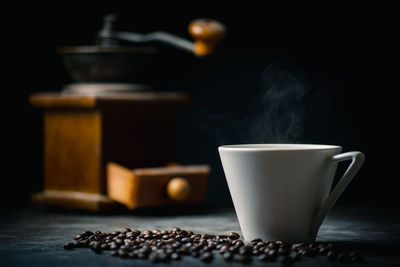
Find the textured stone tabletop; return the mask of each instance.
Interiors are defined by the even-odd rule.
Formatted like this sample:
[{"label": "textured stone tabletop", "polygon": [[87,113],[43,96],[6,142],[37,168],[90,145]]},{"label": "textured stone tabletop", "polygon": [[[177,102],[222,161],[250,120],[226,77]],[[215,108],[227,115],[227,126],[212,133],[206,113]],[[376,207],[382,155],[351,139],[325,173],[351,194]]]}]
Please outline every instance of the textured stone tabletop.
[{"label": "textured stone tabletop", "polygon": [[[87,249],[76,249],[69,251],[63,250],[63,244],[72,240],[73,236],[87,230],[99,230],[106,232],[121,230],[127,227],[143,230],[154,229],[168,230],[177,227],[199,233],[217,233],[222,234],[234,231],[240,233],[240,229],[233,209],[203,208],[194,209],[171,210],[167,209],[121,214],[105,214],[101,215],[81,213],[54,211],[33,208],[1,212],[0,231],[0,266],[95,266],[148,266],[152,265],[163,266],[204,266],[208,265],[223,266],[280,266],[280,262],[260,262],[256,260],[249,264],[226,262],[217,254],[211,263],[204,263],[195,258],[185,257],[181,260],[170,263],[153,263],[138,259],[124,259],[110,256],[108,251],[99,256]],[[361,264],[331,262],[322,257],[305,258],[294,265],[299,266],[400,266],[400,222],[397,210],[359,207],[335,207],[321,227],[317,240],[322,241],[345,242],[358,249],[364,254],[365,262]]]}]

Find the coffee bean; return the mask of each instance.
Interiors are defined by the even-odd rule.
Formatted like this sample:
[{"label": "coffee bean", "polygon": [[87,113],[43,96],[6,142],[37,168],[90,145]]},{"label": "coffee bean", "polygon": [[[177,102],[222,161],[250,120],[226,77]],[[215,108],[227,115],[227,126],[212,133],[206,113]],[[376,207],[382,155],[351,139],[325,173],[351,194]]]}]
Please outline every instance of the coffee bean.
[{"label": "coffee bean", "polygon": [[207,246],[212,250],[214,250],[215,249],[217,244],[215,243],[217,242],[211,241],[209,242],[208,242]]},{"label": "coffee bean", "polygon": [[97,241],[93,241],[91,242],[92,244],[91,248],[94,249],[100,248],[101,244],[101,242]]},{"label": "coffee bean", "polygon": [[172,253],[171,253],[170,257],[172,260],[176,260],[180,259],[180,257],[179,253],[175,252],[174,252]]},{"label": "coffee bean", "polygon": [[87,237],[87,236],[94,235],[94,233],[90,231],[85,231],[82,235],[82,236]]},{"label": "coffee bean", "polygon": [[186,243],[190,241],[190,238],[188,237],[183,237],[181,240],[182,243]]},{"label": "coffee bean", "polygon": [[230,251],[225,251],[222,255],[225,261],[232,261],[233,257],[232,253],[228,252]]},{"label": "coffee bean", "polygon": [[216,237],[213,235],[208,234],[204,234],[200,237],[203,239],[210,239]]},{"label": "coffee bean", "polygon": [[296,243],[292,244],[291,248],[293,249],[297,249],[305,245],[303,244],[305,243]]},{"label": "coffee bean", "polygon": [[228,251],[230,247],[229,245],[225,245],[221,246],[219,250],[220,254],[222,254]]},{"label": "coffee bean", "polygon": [[89,243],[89,241],[87,240],[82,240],[78,241],[74,244],[75,246],[76,247],[81,248],[88,247]]},{"label": "coffee bean", "polygon": [[239,254],[235,254],[237,255],[234,255],[233,260],[239,262],[243,263],[247,263],[251,262],[251,258],[248,256]]},{"label": "coffee bean", "polygon": [[199,234],[193,234],[195,235],[191,235],[190,238],[190,239],[194,240],[195,238],[199,238],[202,236]]},{"label": "coffee bean", "polygon": [[238,239],[237,239],[233,241],[232,244],[240,246],[243,246],[244,244],[244,242],[242,240]]},{"label": "coffee bean", "polygon": [[297,261],[301,259],[301,257],[297,252],[293,251],[291,252],[290,252],[289,256],[293,261]]},{"label": "coffee bean", "polygon": [[239,250],[239,254],[244,255],[246,255],[247,256],[252,254],[252,248],[248,246],[242,246],[244,247],[240,247]]},{"label": "coffee bean", "polygon": [[144,235],[152,235],[152,231],[151,230],[147,230],[141,233]]},{"label": "coffee bean", "polygon": [[154,253],[150,253],[148,257],[149,261],[154,262],[159,261],[159,258],[157,253],[153,252]]},{"label": "coffee bean", "polygon": [[118,251],[117,250],[113,250],[111,253],[111,256],[118,256]]},{"label": "coffee bean", "polygon": [[171,245],[173,249],[174,248],[175,249],[181,247],[182,244],[178,241],[175,242],[171,244],[173,245]]},{"label": "coffee bean", "polygon": [[184,237],[179,234],[176,234],[178,235],[172,236],[175,240],[179,240]]},{"label": "coffee bean", "polygon": [[205,252],[210,250],[211,249],[207,246],[203,246],[205,247],[202,247],[201,252]]},{"label": "coffee bean", "polygon": [[239,234],[235,232],[230,232],[232,233],[229,233],[228,237],[230,238],[228,239],[235,240],[236,240],[240,238],[240,235]]},{"label": "coffee bean", "polygon": [[239,247],[235,246],[229,246],[228,249],[229,252],[234,252],[238,251]]},{"label": "coffee bean", "polygon": [[66,250],[70,250],[74,249],[74,243],[73,242],[69,242],[65,244],[64,245],[64,249]]},{"label": "coffee bean", "polygon": [[199,258],[203,261],[206,262],[208,262],[212,260],[213,259],[213,255],[209,252],[205,252],[205,253],[200,254]]},{"label": "coffee bean", "polygon": [[114,242],[111,242],[110,247],[109,246],[110,250],[115,250],[120,247]]},{"label": "coffee bean", "polygon": [[181,236],[184,237],[188,237],[189,235],[188,231],[184,230],[181,230],[180,233]]},{"label": "coffee bean", "polygon": [[144,245],[140,250],[140,252],[147,254],[149,254],[151,251],[150,247],[146,245]]},{"label": "coffee bean", "polygon": [[136,255],[138,259],[139,258],[142,259],[147,258],[147,254],[146,254],[142,252],[138,252]]},{"label": "coffee bean", "polygon": [[261,252],[261,251],[257,250],[259,249],[254,249],[254,247],[251,253],[251,254],[256,256],[262,253]]},{"label": "coffee bean", "polygon": [[268,252],[267,253],[270,258],[275,258],[277,255],[277,251],[274,249],[268,249]]},{"label": "coffee bean", "polygon": [[284,241],[280,240],[276,241],[275,240],[275,244],[280,247],[287,247],[288,245],[288,243]]},{"label": "coffee bean", "polygon": [[331,250],[327,253],[327,258],[332,261],[336,260],[336,255],[335,251]]},{"label": "coffee bean", "polygon": [[151,239],[152,237],[152,235],[150,234],[146,234],[142,237],[145,239]]},{"label": "coffee bean", "polygon": [[328,252],[328,248],[324,247],[320,247],[318,250],[318,253],[322,255],[326,255]]},{"label": "coffee bean", "polygon": [[122,257],[127,257],[128,255],[127,251],[122,249],[119,249],[118,251],[118,255]]},{"label": "coffee bean", "polygon": [[153,233],[152,236],[153,239],[159,239],[161,236],[161,234],[157,233]]},{"label": "coffee bean", "polygon": [[172,232],[175,233],[179,232],[182,230],[180,228],[176,227],[172,229]]},{"label": "coffee bean", "polygon": [[189,253],[189,249],[186,247],[181,247],[176,251],[182,255],[188,255]]},{"label": "coffee bean", "polygon": [[141,233],[142,232],[138,230],[134,230],[133,232],[132,230],[132,234],[135,236],[139,236]]},{"label": "coffee bean", "polygon": [[260,254],[257,258],[258,260],[263,261],[267,261],[269,259],[268,255],[263,253],[264,254]]},{"label": "coffee bean", "polygon": [[132,232],[127,232],[126,234],[126,238],[131,238],[135,237],[134,233]]},{"label": "coffee bean", "polygon": [[289,254],[290,252],[288,249],[284,248],[279,248],[278,250],[278,254],[281,255],[283,255],[284,256]]}]

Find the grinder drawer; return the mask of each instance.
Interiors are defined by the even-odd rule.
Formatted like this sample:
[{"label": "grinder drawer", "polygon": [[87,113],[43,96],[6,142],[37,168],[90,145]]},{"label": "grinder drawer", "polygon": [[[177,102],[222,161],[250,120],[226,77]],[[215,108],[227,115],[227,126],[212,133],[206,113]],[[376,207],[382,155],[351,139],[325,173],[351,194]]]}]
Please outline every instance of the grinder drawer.
[{"label": "grinder drawer", "polygon": [[208,178],[210,171],[210,167],[206,165],[185,166],[175,165],[163,167],[129,169],[115,163],[107,163],[107,186],[109,198],[124,205],[130,209],[168,205],[185,204],[199,204],[204,202],[206,195]]}]

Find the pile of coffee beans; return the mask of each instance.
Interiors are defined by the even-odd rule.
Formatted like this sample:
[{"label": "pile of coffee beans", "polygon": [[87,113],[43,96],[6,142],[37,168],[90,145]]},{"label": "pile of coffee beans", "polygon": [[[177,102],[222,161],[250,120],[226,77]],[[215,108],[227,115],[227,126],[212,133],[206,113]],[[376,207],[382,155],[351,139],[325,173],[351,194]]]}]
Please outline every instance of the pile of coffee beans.
[{"label": "pile of coffee beans", "polygon": [[98,230],[93,232],[87,231],[74,237],[75,242],[69,242],[64,245],[64,249],[69,250],[77,248],[89,248],[96,253],[100,254],[104,251],[111,251],[111,255],[124,258],[139,259],[146,259],[153,262],[164,262],[178,260],[185,256],[191,256],[199,259],[205,262],[211,262],[214,258],[215,254],[220,254],[225,261],[233,261],[247,263],[255,259],[262,261],[275,261],[279,260],[282,264],[292,264],[300,260],[304,257],[324,256],[331,261],[350,262],[360,262],[363,260],[361,254],[355,250],[345,246],[337,244],[324,242],[302,243],[291,243],[283,241],[264,241],[260,239],[255,239],[246,244],[240,237],[238,233],[233,232],[226,235],[202,234],[180,229],[176,227],[169,231],[163,230],[149,230],[145,231],[133,230],[127,228],[122,231],[117,231],[110,233],[104,233]]}]

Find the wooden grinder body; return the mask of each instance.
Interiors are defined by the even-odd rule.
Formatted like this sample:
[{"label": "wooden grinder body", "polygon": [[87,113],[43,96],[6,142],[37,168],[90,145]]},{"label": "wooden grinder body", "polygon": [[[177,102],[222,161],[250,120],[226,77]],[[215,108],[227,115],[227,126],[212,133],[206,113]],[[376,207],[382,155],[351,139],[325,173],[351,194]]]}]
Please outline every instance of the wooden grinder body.
[{"label": "wooden grinder body", "polygon": [[44,109],[44,191],[33,195],[32,200],[39,203],[98,211],[112,208],[116,205],[107,197],[106,170],[106,163],[112,161],[132,169],[137,168],[161,166],[175,160],[176,148],[176,111],[188,101],[187,95],[179,93],[129,93],[109,95],[91,96],[42,93],[31,96],[30,101],[32,105]]}]

